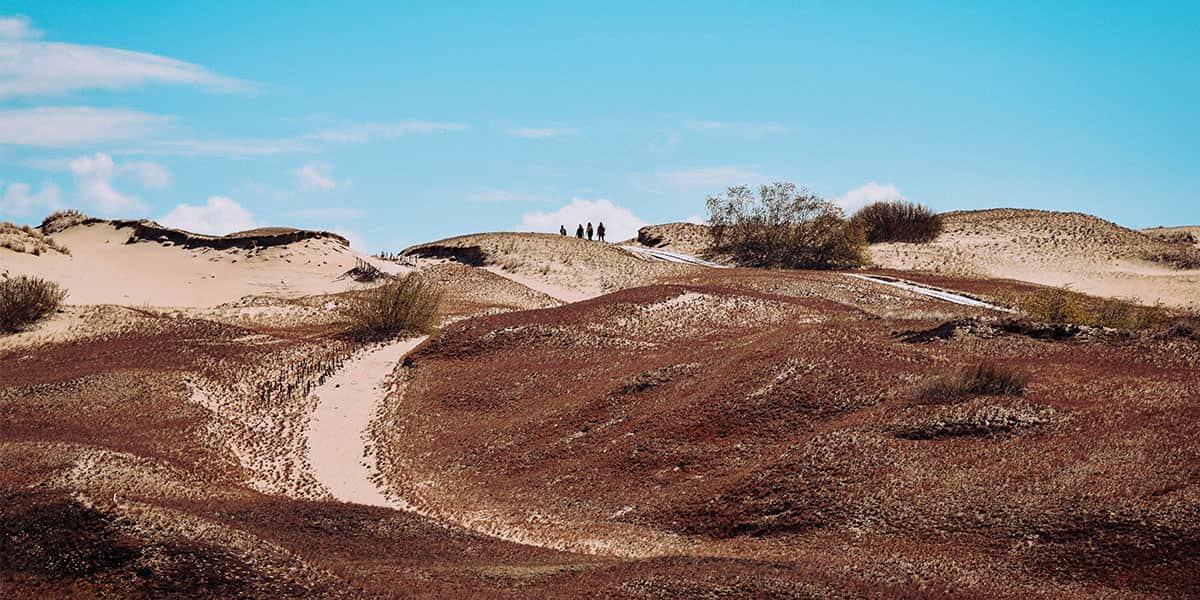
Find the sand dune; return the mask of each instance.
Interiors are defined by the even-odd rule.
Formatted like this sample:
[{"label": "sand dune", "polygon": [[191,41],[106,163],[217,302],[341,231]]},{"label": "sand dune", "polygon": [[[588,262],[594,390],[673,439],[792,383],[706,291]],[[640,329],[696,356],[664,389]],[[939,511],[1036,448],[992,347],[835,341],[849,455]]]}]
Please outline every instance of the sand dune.
[{"label": "sand dune", "polygon": [[[215,306],[249,295],[288,297],[344,291],[358,287],[351,279],[337,279],[354,266],[356,258],[374,261],[355,252],[342,239],[335,236],[310,238],[268,247],[245,247],[245,243],[221,249],[201,244],[190,247],[176,241],[145,240],[129,243],[134,227],[104,220],[69,227],[52,235],[54,241],[70,253],[46,252],[37,255],[0,249],[0,273],[36,275],[59,283],[69,291],[68,303],[77,304],[107,304],[197,307]],[[374,260],[381,268],[397,270],[396,265]],[[252,239],[253,235],[241,234],[240,240]]]}]

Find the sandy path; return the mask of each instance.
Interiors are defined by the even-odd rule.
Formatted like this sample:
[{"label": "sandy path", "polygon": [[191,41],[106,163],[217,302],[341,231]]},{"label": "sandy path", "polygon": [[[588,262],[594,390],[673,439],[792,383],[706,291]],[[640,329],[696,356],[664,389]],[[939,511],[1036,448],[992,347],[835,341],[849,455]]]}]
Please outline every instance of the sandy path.
[{"label": "sandy path", "polygon": [[570,288],[553,284],[534,277],[518,274],[493,265],[481,268],[487,271],[566,303],[571,303],[589,299],[602,295],[602,291],[598,289],[591,289],[583,290]]},{"label": "sandy path", "polygon": [[422,336],[391,343],[368,351],[354,358],[339,372],[314,391],[320,402],[309,423],[308,455],[315,477],[339,501],[396,508],[395,503],[389,502],[371,480],[372,470],[368,464],[365,434],[378,404],[386,392],[388,379],[401,358],[428,337]]},{"label": "sandy path", "polygon": [[992,304],[967,296],[941,289],[896,278],[856,274],[846,274],[853,277],[906,290],[918,294],[961,305],[983,308],[1005,312],[1016,312],[1010,309]]},{"label": "sandy path", "polygon": [[618,246],[623,250],[640,257],[659,261],[693,265],[714,268],[727,268],[726,266],[702,259],[690,254],[659,249],[636,246]]}]

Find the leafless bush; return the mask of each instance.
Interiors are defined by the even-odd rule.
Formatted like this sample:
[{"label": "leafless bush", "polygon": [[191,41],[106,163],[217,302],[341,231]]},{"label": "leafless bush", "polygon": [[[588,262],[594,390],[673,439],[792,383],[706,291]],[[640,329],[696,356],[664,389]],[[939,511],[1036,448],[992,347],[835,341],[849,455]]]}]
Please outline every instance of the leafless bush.
[{"label": "leafless bush", "polygon": [[866,243],[861,230],[847,221],[837,206],[807,190],[785,182],[778,182],[771,185],[760,186],[757,198],[747,186],[731,187],[724,195],[708,197],[709,223],[713,229],[712,254],[729,254],[741,265],[760,267],[804,268],[822,269],[859,267],[865,263],[864,251]]},{"label": "leafless bush", "polygon": [[858,210],[850,220],[861,227],[869,243],[894,242],[923,243],[932,241],[941,233],[943,226],[941,216],[923,205],[905,201],[889,201],[870,204]]},{"label": "leafless bush", "polygon": [[0,331],[13,332],[44,318],[60,308],[66,296],[66,292],[57,284],[43,279],[25,276],[0,280]]},{"label": "leafless bush", "polygon": [[364,291],[351,298],[343,313],[349,323],[351,333],[367,337],[387,337],[402,333],[414,334],[431,332],[438,322],[440,308],[445,292],[434,283],[413,272],[376,288]]},{"label": "leafless bush", "polygon": [[1028,379],[1025,375],[1010,367],[986,362],[964,370],[937,376],[921,387],[919,397],[932,400],[952,400],[971,395],[1023,395]]}]

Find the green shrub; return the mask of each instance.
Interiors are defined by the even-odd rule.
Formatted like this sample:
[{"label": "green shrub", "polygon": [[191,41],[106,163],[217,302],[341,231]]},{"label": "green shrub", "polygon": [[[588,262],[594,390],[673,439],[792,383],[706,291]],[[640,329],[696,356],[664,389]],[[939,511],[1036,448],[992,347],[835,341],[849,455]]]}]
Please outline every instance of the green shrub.
[{"label": "green shrub", "polygon": [[706,201],[713,233],[711,253],[729,255],[741,265],[760,267],[828,269],[839,268],[855,268],[864,265],[866,241],[861,229],[845,219],[840,208],[805,189],[798,189],[792,183],[778,182],[771,185],[760,186],[757,198],[747,186],[732,187],[723,195],[710,197]]},{"label": "green shrub", "polygon": [[437,326],[444,293],[441,288],[417,274],[408,274],[393,281],[354,295],[342,311],[348,322],[352,333],[368,337],[389,337],[399,334],[421,334],[430,332]]},{"label": "green shrub", "polygon": [[1024,393],[1029,378],[1011,367],[985,362],[964,370],[938,376],[926,383],[920,390],[919,396],[925,399],[938,400],[951,400],[970,395],[1009,395],[1018,396]]},{"label": "green shrub", "polygon": [[905,201],[887,201],[873,203],[858,210],[850,220],[861,227],[869,243],[893,242],[926,243],[935,239],[942,231],[943,225],[941,216],[923,205]]},{"label": "green shrub", "polygon": [[0,280],[0,331],[15,332],[46,317],[60,308],[66,296],[66,292],[58,284],[39,278],[24,276]]}]

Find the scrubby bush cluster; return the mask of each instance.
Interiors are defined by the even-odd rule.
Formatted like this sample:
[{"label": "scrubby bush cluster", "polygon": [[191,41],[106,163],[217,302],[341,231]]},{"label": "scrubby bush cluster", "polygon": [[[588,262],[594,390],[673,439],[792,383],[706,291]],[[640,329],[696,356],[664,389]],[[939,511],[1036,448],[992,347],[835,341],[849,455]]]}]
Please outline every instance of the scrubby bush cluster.
[{"label": "scrubby bush cluster", "polygon": [[66,292],[56,283],[35,277],[20,276],[0,280],[0,332],[15,332],[48,316],[60,308],[66,296]]},{"label": "scrubby bush cluster", "polygon": [[1149,255],[1148,257],[1150,261],[1166,265],[1176,269],[1183,270],[1200,269],[1200,249],[1190,246],[1181,246]]},{"label": "scrubby bush cluster", "polygon": [[937,376],[921,387],[919,397],[930,400],[946,401],[973,395],[1009,395],[1016,396],[1024,393],[1028,380],[1027,376],[1011,367],[985,362],[963,370]]},{"label": "scrubby bush cluster", "polygon": [[348,323],[350,332],[365,337],[388,337],[403,333],[408,334],[428,333],[437,326],[444,291],[434,283],[416,274],[411,273],[393,281],[352,296],[342,311]]},{"label": "scrubby bush cluster", "polygon": [[895,242],[924,243],[932,241],[941,233],[943,226],[941,216],[925,206],[907,201],[887,201],[873,203],[858,210],[850,220],[861,228],[869,243]]},{"label": "scrubby bush cluster", "polygon": [[758,267],[827,269],[860,267],[865,263],[864,251],[866,242],[861,230],[845,219],[839,207],[809,191],[784,181],[760,187],[757,198],[748,186],[731,187],[725,194],[707,198],[707,205],[713,236],[711,254],[729,254],[740,265]]}]

